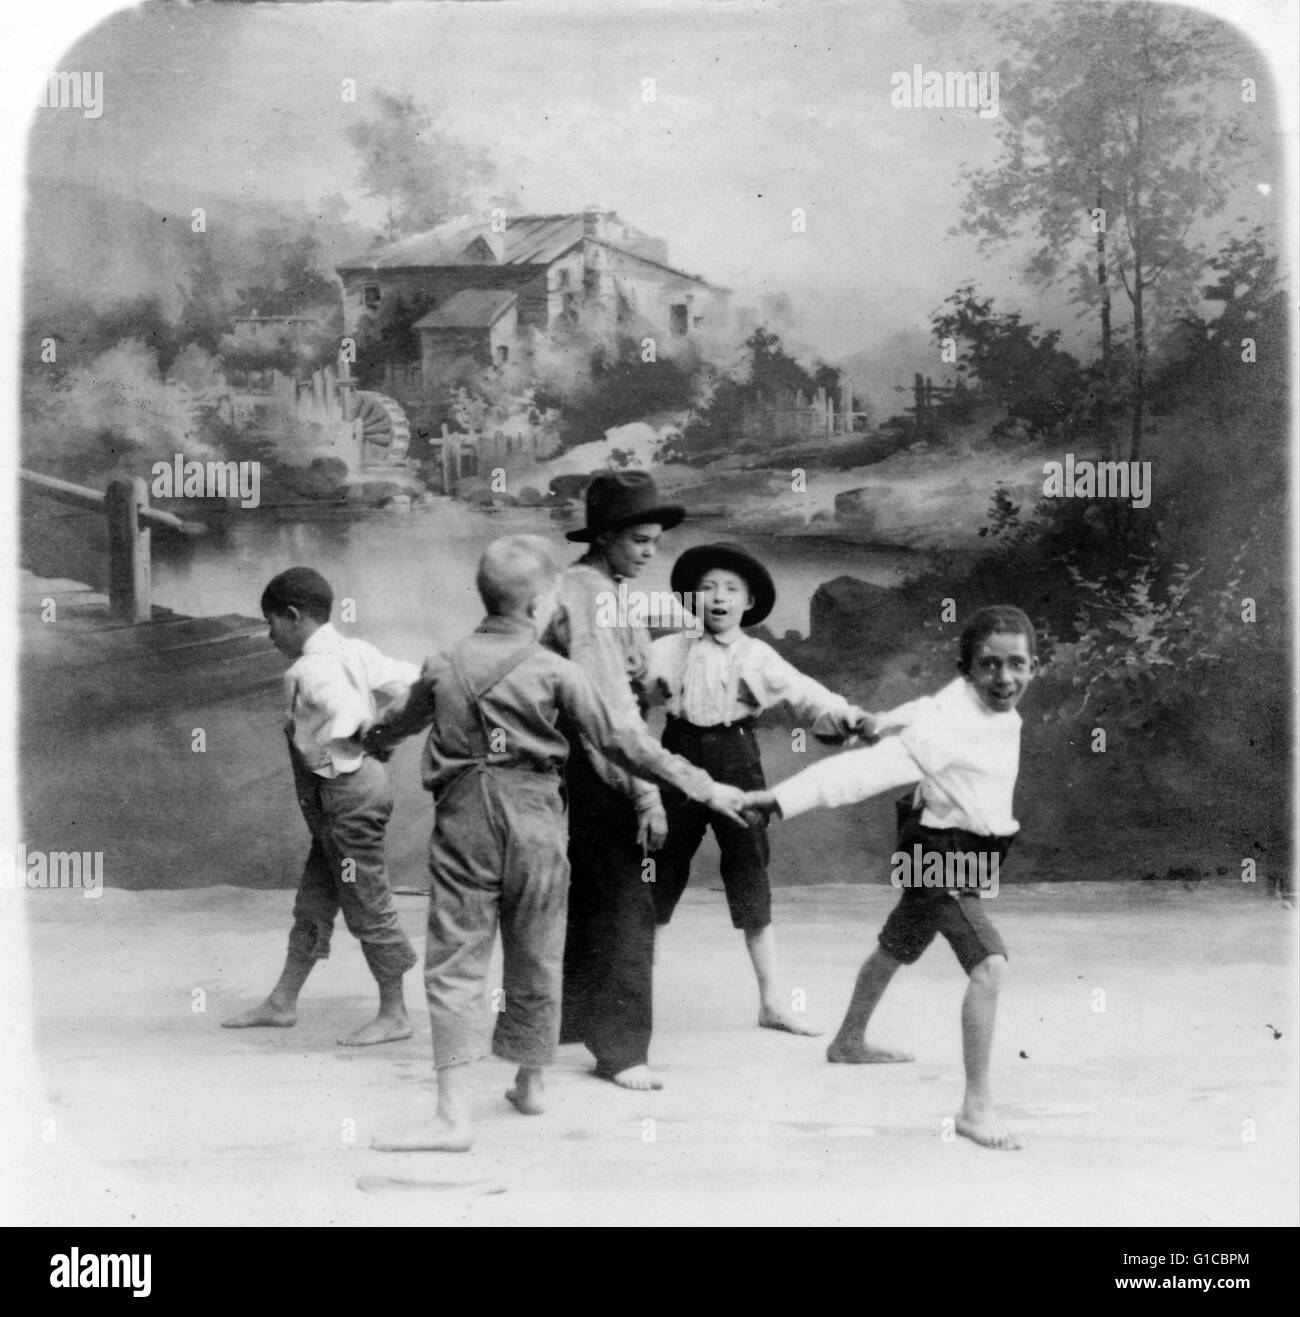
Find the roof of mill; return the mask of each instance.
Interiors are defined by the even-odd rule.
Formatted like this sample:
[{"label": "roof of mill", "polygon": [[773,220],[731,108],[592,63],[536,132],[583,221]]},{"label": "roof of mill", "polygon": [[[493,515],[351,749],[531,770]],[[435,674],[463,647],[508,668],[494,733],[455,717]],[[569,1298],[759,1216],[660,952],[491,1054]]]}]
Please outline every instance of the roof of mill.
[{"label": "roof of mill", "polygon": [[414,329],[453,329],[488,328],[517,302],[517,293],[507,290],[481,290],[471,289],[458,292],[436,308],[428,312],[414,323]]},{"label": "roof of mill", "polygon": [[[491,222],[463,218],[343,261],[336,268],[340,270],[353,270],[484,265],[547,265],[582,240],[584,229],[582,213],[554,215],[527,215],[510,217],[504,233],[493,233]],[[499,243],[500,255],[494,251]]]}]

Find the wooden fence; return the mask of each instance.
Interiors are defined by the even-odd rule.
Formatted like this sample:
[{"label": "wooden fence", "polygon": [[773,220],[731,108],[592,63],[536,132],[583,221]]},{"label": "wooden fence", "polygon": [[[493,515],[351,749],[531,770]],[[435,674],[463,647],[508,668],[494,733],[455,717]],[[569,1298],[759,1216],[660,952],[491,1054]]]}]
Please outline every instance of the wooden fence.
[{"label": "wooden fence", "polygon": [[451,494],[455,492],[460,481],[468,477],[486,476],[494,469],[513,471],[529,467],[554,455],[559,446],[557,436],[546,428],[535,426],[523,434],[509,434],[499,429],[492,432],[454,432],[444,423],[441,427],[441,438],[432,445],[442,473],[443,492]]},{"label": "wooden fence", "polygon": [[859,419],[865,419],[866,413],[853,411],[853,383],[847,377],[842,379],[838,399],[822,387],[809,396],[800,391],[744,404],[740,424],[740,436],[743,441],[765,443],[810,442],[817,440],[832,442],[836,437],[852,434]]},{"label": "wooden fence", "polygon": [[105,493],[22,468],[19,475],[28,488],[48,498],[85,509],[105,512],[108,520],[110,613],[116,620],[132,623],[148,622],[152,619],[150,529],[157,528],[192,535],[204,529],[166,512],[150,508],[147,481],[139,477],[111,482]]}]

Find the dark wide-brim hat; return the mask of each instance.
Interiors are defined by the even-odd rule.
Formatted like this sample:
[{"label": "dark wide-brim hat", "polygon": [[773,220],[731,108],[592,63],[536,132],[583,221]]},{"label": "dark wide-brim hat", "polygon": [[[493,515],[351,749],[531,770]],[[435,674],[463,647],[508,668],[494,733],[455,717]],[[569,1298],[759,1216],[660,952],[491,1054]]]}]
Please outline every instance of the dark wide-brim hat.
[{"label": "dark wide-brim hat", "polygon": [[586,524],[584,528],[568,532],[567,540],[579,542],[592,542],[602,533],[621,531],[630,526],[654,523],[666,530],[681,524],[687,512],[681,505],[661,503],[653,477],[644,471],[600,472],[586,489]]},{"label": "dark wide-brim hat", "polygon": [[729,543],[715,543],[695,547],[684,552],[674,563],[670,577],[670,591],[680,596],[695,592],[701,579],[712,568],[722,568],[737,574],[745,581],[754,600],[754,605],[742,615],[740,626],[745,627],[755,626],[767,618],[775,605],[776,593],[772,577],[764,565],[738,545]]}]

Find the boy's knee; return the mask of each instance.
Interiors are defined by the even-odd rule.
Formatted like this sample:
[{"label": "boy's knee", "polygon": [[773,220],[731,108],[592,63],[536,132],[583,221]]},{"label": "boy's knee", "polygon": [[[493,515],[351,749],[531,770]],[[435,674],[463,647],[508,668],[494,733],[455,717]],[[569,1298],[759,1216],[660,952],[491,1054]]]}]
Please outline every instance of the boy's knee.
[{"label": "boy's knee", "polygon": [[1004,980],[1007,966],[1007,958],[1001,955],[991,955],[986,957],[970,971],[970,981],[973,985],[993,991],[1000,989]]}]

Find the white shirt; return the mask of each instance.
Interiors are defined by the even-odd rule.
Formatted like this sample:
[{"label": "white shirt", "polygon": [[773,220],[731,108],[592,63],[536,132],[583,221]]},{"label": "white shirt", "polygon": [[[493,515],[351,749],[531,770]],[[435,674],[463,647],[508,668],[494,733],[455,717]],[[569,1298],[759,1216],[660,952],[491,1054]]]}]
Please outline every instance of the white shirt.
[{"label": "white shirt", "polygon": [[375,722],[381,712],[404,701],[420,670],[416,664],[389,658],[367,642],[339,634],[330,623],[323,624],[305,641],[302,654],[285,672],[285,688],[294,744],[312,772],[329,779],[360,768],[364,756],[356,739],[359,729]]},{"label": "white shirt", "polygon": [[786,700],[799,716],[814,720],[815,734],[844,733],[851,706],[848,701],[796,669],[767,644],[736,629],[721,636],[708,632],[668,634],[651,645],[650,686],[665,699],[670,713],[698,726],[729,725]]},{"label": "white shirt", "polygon": [[971,683],[960,677],[931,697],[922,697],[882,715],[877,726],[883,732],[899,729],[875,745],[833,756],[780,783],[773,791],[785,818],[816,808],[847,805],[919,780],[923,804],[922,825],[939,829],[958,828],[989,837],[1015,834],[1020,826],[1012,814],[1012,800],[1018,771],[1021,719],[1016,711],[997,712],[986,708]]}]

